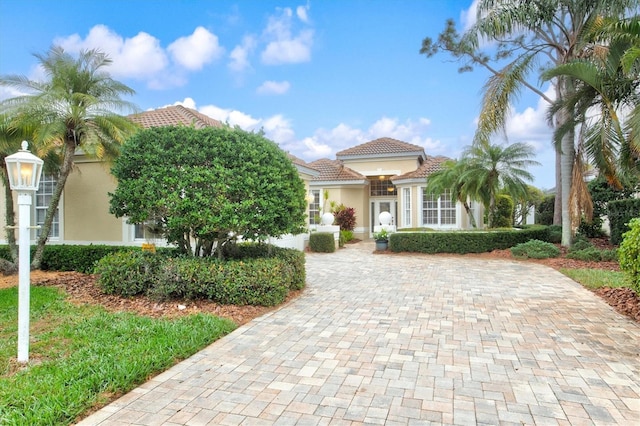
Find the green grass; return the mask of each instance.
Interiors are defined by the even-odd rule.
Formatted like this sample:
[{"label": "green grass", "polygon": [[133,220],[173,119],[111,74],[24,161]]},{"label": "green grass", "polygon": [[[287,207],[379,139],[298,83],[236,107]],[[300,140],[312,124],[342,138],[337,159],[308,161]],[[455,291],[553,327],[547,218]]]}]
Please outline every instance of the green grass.
[{"label": "green grass", "polygon": [[609,287],[614,288],[623,287],[627,287],[631,288],[631,286],[625,277],[623,272],[602,270],[598,269],[566,269],[564,268],[559,271],[585,287],[594,290],[603,287]]},{"label": "green grass", "polygon": [[57,289],[42,287],[31,287],[30,363],[25,368],[17,366],[15,359],[17,354],[17,288],[0,290],[0,425],[70,424],[90,408],[107,402],[111,397],[125,393],[183,359],[188,357],[235,328],[233,322],[208,315],[196,315],[172,320],[143,317],[128,313],[110,313],[99,306],[75,306],[67,302],[63,293]]}]

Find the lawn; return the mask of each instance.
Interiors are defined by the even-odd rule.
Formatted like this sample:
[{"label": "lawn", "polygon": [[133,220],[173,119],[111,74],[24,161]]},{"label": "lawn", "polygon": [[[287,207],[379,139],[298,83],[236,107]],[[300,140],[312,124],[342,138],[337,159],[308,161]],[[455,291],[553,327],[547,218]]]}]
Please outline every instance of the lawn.
[{"label": "lawn", "polygon": [[561,268],[560,272],[587,288],[594,290],[604,287],[616,288],[631,287],[623,272],[598,269],[573,269]]},{"label": "lawn", "polygon": [[77,306],[67,302],[62,291],[49,287],[31,287],[30,363],[25,367],[17,364],[17,287],[0,290],[0,425],[70,424],[88,410],[132,389],[181,360],[190,356],[235,328],[234,322],[210,315],[200,314],[174,319],[155,319],[128,313],[111,313],[99,306],[91,305]]}]

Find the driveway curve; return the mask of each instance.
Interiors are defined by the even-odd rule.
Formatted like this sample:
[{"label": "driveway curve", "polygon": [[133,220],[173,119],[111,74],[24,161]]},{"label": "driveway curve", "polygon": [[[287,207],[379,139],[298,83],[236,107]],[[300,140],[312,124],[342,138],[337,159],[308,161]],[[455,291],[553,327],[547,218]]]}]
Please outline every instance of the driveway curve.
[{"label": "driveway curve", "polygon": [[553,269],[533,263],[440,256],[374,254],[372,243],[359,243],[330,254],[307,254],[307,288],[302,296],[280,309],[256,319],[85,419],[80,425],[412,425],[441,424],[541,425],[640,424],[640,325],[615,312],[604,301]]}]

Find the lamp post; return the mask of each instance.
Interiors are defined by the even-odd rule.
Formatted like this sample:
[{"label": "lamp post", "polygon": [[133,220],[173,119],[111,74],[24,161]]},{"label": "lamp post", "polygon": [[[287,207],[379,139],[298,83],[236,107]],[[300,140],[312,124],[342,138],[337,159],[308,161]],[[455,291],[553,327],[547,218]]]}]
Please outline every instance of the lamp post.
[{"label": "lamp post", "polygon": [[28,143],[23,141],[21,150],[5,158],[10,186],[11,190],[16,191],[18,195],[19,214],[18,218],[19,224],[18,228],[19,234],[19,285],[18,318],[18,362],[25,363],[29,361],[29,319],[30,297],[30,227],[32,197],[39,185],[43,165],[44,161],[27,151]]}]

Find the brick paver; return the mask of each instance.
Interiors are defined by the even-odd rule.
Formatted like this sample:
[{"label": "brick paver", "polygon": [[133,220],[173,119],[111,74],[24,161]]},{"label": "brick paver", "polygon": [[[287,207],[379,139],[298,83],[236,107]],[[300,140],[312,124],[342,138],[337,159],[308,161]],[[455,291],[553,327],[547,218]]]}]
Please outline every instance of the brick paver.
[{"label": "brick paver", "polygon": [[242,327],[82,421],[81,425],[416,425],[434,424],[545,425],[640,424],[640,326],[611,309],[606,303],[565,276],[549,268],[532,263],[439,256],[374,254],[371,243],[360,243],[331,254],[307,255],[308,287],[299,299]]}]

